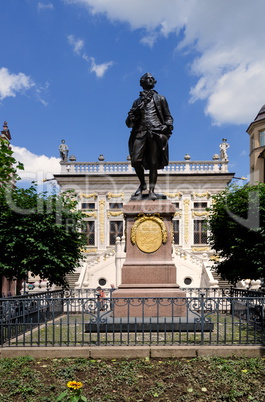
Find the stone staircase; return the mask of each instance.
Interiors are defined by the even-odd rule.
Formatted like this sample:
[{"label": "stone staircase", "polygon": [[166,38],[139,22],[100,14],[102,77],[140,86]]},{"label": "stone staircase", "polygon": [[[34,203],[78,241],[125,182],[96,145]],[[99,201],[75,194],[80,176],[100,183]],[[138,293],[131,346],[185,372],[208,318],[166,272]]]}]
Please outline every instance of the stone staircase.
[{"label": "stone staircase", "polygon": [[66,278],[69,284],[69,288],[72,289],[76,288],[75,287],[75,283],[78,281],[80,273],[72,273],[67,275],[66,274]]},{"label": "stone staircase", "polygon": [[213,270],[211,271],[213,276],[215,280],[219,280],[218,281],[219,288],[223,289],[226,288],[230,288],[232,285],[232,283],[228,281],[221,278],[221,277],[222,276],[215,271]]}]

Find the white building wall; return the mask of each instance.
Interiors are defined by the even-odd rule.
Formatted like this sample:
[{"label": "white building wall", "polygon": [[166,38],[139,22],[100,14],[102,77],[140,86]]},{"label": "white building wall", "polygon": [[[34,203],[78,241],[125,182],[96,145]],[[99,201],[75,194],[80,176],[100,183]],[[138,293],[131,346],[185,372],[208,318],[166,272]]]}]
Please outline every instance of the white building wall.
[{"label": "white building wall", "polygon": [[[123,221],[123,213],[122,208],[114,210],[109,208],[109,203],[128,203],[131,196],[138,186],[138,180],[129,163],[125,162],[105,163],[107,162],[89,163],[66,162],[68,163],[61,163],[62,173],[54,175],[62,190],[74,189],[79,198],[79,209],[83,203],[95,203],[95,208],[85,212],[88,220],[95,221],[95,243],[87,246],[85,251],[86,261],[82,267],[77,287],[85,287],[94,288],[98,286],[100,279],[105,279],[106,283],[102,287],[108,287],[112,284],[119,286],[121,279],[121,268],[125,258],[124,247],[124,238],[121,245],[120,240],[114,245],[109,245],[109,235],[110,221]],[[208,244],[195,244],[194,239],[194,220],[204,220],[207,216],[207,211],[203,208],[195,208],[194,203],[207,203],[208,208],[211,204],[211,196],[224,189],[231,180],[234,174],[227,172],[227,162],[222,162],[216,161],[196,162],[192,161],[180,162],[171,162],[167,168],[159,172],[158,181],[156,189],[157,193],[165,194],[171,202],[178,205],[174,218],[179,220],[179,244],[173,245],[179,250],[183,250],[183,256],[179,252],[174,252],[174,260],[177,271],[177,282],[181,287],[186,286],[199,287],[205,284],[212,286],[216,285],[207,266],[211,265],[208,258],[212,253]],[[186,277],[191,279],[190,286],[185,283]]]}]

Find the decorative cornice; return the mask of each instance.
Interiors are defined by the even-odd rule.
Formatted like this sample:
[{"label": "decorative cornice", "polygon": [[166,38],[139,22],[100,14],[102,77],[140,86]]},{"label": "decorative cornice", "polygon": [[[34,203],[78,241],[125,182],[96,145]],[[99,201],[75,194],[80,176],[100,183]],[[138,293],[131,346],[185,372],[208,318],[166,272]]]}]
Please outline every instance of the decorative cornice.
[{"label": "decorative cornice", "polygon": [[205,198],[209,199],[211,197],[211,193],[207,191],[208,192],[202,193],[194,193],[196,192],[191,193],[191,197],[194,199],[195,198]]},{"label": "decorative cornice", "polygon": [[97,219],[97,212],[83,212],[85,211],[81,212],[86,215],[88,217],[95,217],[93,218]]},{"label": "decorative cornice", "polygon": [[96,193],[87,194],[81,193],[79,193],[79,197],[82,198],[94,198],[96,200],[98,196]]},{"label": "decorative cornice", "polygon": [[209,216],[209,212],[205,211],[202,212],[192,211],[192,217],[197,217],[195,216],[200,217],[205,217]]},{"label": "decorative cornice", "polygon": [[181,219],[182,215],[182,211],[178,211],[174,213],[174,217],[175,217],[179,216]]},{"label": "decorative cornice", "polygon": [[181,198],[183,194],[184,193],[179,192],[173,193],[168,193],[164,192],[164,195],[168,196],[170,198],[177,198],[175,197]]},{"label": "decorative cornice", "polygon": [[111,216],[117,217],[115,216],[120,216],[122,215],[123,217],[123,211],[115,211],[117,212],[113,211],[108,211],[107,215],[109,219]]},{"label": "decorative cornice", "polygon": [[91,249],[93,248],[89,249],[82,249],[82,252],[85,253],[96,253],[97,251],[97,249],[95,248]]},{"label": "decorative cornice", "polygon": [[210,251],[210,247],[192,247],[192,251],[195,252],[201,252]]},{"label": "decorative cornice", "polygon": [[120,199],[124,200],[124,192],[123,192],[116,194],[109,192],[108,192],[106,196],[108,200],[112,198],[122,198]]}]

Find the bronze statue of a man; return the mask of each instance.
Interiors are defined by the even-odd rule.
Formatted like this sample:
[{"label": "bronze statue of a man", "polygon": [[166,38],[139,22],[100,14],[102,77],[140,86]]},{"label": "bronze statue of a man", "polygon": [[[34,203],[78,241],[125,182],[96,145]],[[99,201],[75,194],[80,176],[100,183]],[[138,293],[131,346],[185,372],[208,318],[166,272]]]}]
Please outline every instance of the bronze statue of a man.
[{"label": "bronze statue of a man", "polygon": [[131,165],[134,167],[140,182],[140,186],[133,195],[131,199],[141,199],[143,191],[147,190],[144,173],[144,169],[149,170],[149,199],[155,200],[158,196],[153,192],[157,181],[157,170],[162,168],[168,164],[168,140],[172,133],[173,127],[173,119],[170,113],[167,101],[165,97],[159,94],[153,89],[157,81],[150,73],[145,73],[140,80],[140,86],[144,89],[140,93],[140,97],[134,102],[126,120],[126,125],[132,129],[129,141],[129,150],[131,161]]}]

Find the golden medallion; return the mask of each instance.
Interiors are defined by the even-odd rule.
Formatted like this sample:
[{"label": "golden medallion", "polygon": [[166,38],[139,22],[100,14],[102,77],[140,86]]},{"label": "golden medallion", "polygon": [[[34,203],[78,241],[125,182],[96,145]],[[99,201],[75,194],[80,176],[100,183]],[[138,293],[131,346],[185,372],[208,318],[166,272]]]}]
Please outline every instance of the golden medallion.
[{"label": "golden medallion", "polygon": [[140,250],[146,253],[151,253],[157,251],[163,243],[166,243],[167,239],[167,232],[166,228],[162,219],[156,216],[143,216],[137,220],[132,227],[131,235],[131,239],[132,243],[137,245]]}]

